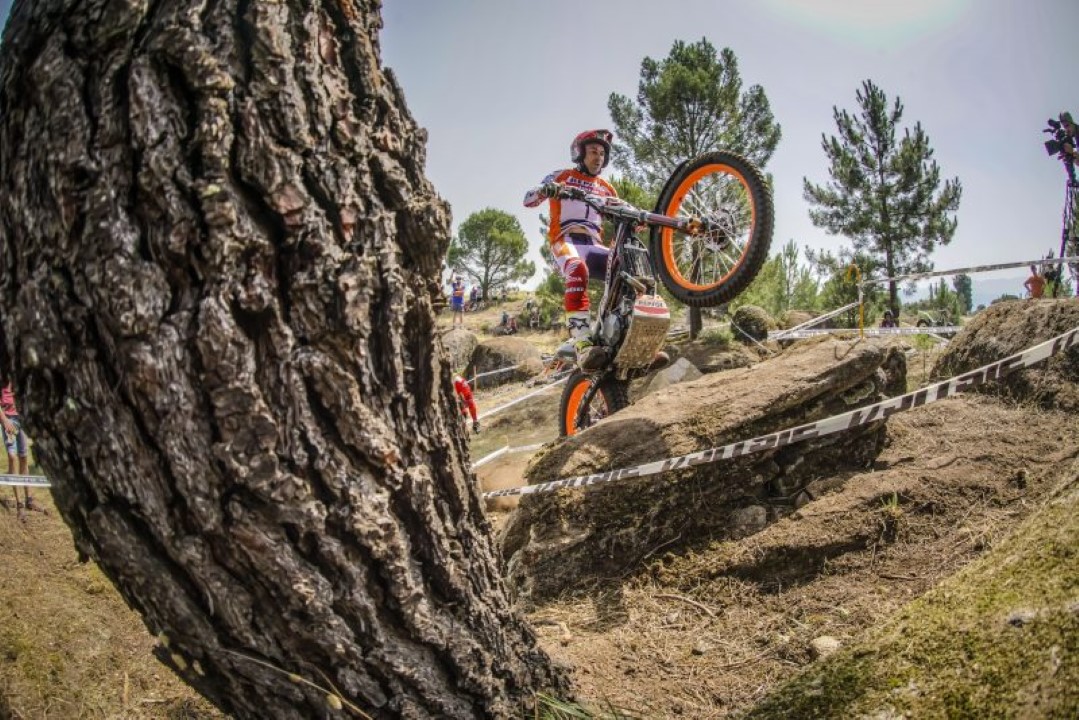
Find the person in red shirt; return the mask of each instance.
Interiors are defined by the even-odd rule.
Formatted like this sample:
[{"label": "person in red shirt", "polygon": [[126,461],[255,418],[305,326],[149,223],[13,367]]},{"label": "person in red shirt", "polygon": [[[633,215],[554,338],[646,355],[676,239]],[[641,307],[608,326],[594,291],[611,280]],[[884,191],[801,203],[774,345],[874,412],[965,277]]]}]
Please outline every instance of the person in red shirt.
[{"label": "person in red shirt", "polygon": [[[0,391],[0,422],[3,428],[8,460],[8,474],[28,475],[28,445],[26,435],[22,428],[21,420],[14,396],[12,384],[8,383]],[[36,509],[33,498],[30,493],[29,487],[25,487],[25,509]],[[16,486],[15,491],[17,507],[18,505],[18,495]]]},{"label": "person in red shirt", "polygon": [[1030,298],[1039,299],[1043,297],[1046,284],[1046,279],[1038,273],[1038,268],[1034,265],[1030,265],[1031,275],[1024,283],[1024,288],[1028,291]]},{"label": "person in red shirt", "polygon": [[480,431],[480,425],[477,415],[477,410],[469,383],[459,374],[455,374],[453,378],[454,387],[462,413],[470,415],[472,420],[472,431],[478,434]]}]

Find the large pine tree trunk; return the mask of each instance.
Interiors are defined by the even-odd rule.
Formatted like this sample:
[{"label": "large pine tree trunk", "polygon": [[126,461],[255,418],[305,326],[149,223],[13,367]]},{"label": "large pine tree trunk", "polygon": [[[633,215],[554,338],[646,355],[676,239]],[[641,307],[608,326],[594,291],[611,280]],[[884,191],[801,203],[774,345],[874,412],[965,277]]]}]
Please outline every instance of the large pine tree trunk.
[{"label": "large pine tree trunk", "polygon": [[486,520],[465,464],[465,446],[432,317],[431,296],[449,238],[447,209],[423,176],[425,134],[413,123],[394,79],[380,67],[378,0],[20,0],[4,34],[0,84],[0,301],[3,336],[0,363],[13,374],[25,417],[58,505],[82,552],[97,561],[162,641],[162,658],[219,707],[239,717],[321,717],[339,703],[299,677],[331,690],[372,717],[516,717],[536,689],[564,687],[565,681],[511,609]]}]

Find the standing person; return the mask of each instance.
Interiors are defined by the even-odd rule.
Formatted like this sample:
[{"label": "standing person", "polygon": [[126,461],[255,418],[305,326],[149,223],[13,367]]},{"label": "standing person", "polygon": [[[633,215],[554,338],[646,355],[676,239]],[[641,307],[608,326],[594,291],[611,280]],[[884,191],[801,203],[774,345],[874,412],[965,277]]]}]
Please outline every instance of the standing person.
[{"label": "standing person", "polygon": [[[564,306],[570,339],[559,351],[573,351],[582,370],[596,370],[606,361],[606,351],[594,343],[591,330],[590,305],[587,289],[588,277],[604,278],[609,250],[602,242],[602,217],[583,201],[559,198],[562,187],[567,186],[595,195],[617,199],[617,190],[599,174],[609,164],[613,134],[604,128],[580,132],[570,144],[570,155],[573,167],[552,172],[537,186],[525,193],[524,206],[532,208],[549,199],[550,206],[549,241],[552,254],[565,282]],[[666,364],[667,356],[661,350],[653,364]]]},{"label": "standing person", "polygon": [[472,431],[478,434],[480,431],[480,424],[478,420],[477,411],[472,392],[469,384],[459,373],[455,373],[453,379],[454,389],[458,397],[458,402],[461,407],[462,414],[467,414],[471,416],[472,422]]},{"label": "standing person", "polygon": [[1046,279],[1039,274],[1036,265],[1030,265],[1031,276],[1024,282],[1024,287],[1028,292],[1031,299],[1039,299],[1043,297],[1046,284]]},{"label": "standing person", "polygon": [[882,328],[893,328],[897,326],[892,313],[890,309],[886,309],[883,314],[882,321],[881,319],[880,326]]},{"label": "standing person", "polygon": [[480,286],[474,284],[470,291],[470,296],[469,311],[475,312],[479,309],[480,291]]},{"label": "standing person", "polygon": [[465,283],[459,275],[456,274],[451,284],[451,297],[452,325],[463,325]]},{"label": "standing person", "polygon": [[[28,475],[28,454],[27,437],[22,428],[21,420],[14,396],[12,385],[9,381],[0,391],[0,422],[3,428],[7,452],[8,468],[8,474]],[[26,509],[36,509],[35,503],[28,487],[24,487],[25,499],[24,505]],[[18,494],[16,486],[15,494],[18,507]]]}]

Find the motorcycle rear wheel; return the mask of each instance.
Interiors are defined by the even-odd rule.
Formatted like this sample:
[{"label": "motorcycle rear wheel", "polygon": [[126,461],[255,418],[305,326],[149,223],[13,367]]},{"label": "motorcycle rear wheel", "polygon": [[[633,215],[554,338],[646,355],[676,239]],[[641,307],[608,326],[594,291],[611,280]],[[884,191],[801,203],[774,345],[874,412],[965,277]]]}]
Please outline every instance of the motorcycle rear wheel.
[{"label": "motorcycle rear wheel", "polygon": [[747,159],[724,150],[703,154],[681,164],[667,181],[654,212],[674,217],[698,217],[720,228],[697,236],[678,232],[672,229],[653,226],[650,233],[650,249],[659,277],[670,292],[680,301],[690,306],[708,307],[731,301],[750,284],[766,261],[774,226],[774,210],[771,192],[760,171]]},{"label": "motorcycle rear wheel", "polygon": [[[629,405],[629,383],[618,379],[609,373],[598,377],[575,370],[566,382],[561,398],[559,416],[559,437],[571,436]],[[598,387],[592,387],[598,381]]]}]

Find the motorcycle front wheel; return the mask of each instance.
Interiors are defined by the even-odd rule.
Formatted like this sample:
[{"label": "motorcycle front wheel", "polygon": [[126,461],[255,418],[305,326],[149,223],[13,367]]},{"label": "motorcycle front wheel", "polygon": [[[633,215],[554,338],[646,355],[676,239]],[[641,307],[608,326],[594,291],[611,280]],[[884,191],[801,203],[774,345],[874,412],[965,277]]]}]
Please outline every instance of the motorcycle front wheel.
[{"label": "motorcycle front wheel", "polygon": [[704,222],[707,230],[698,234],[682,233],[669,228],[653,226],[650,233],[650,249],[659,277],[670,292],[685,305],[708,307],[731,301],[750,284],[766,261],[773,233],[774,211],[771,192],[760,171],[747,159],[724,150],[703,154],[680,165],[667,182],[656,205],[655,212],[672,217],[695,217]]},{"label": "motorcycle front wheel", "polygon": [[621,381],[609,374],[599,376],[589,375],[575,369],[564,386],[560,405],[559,422],[559,437],[571,436],[629,405],[629,381]]}]

